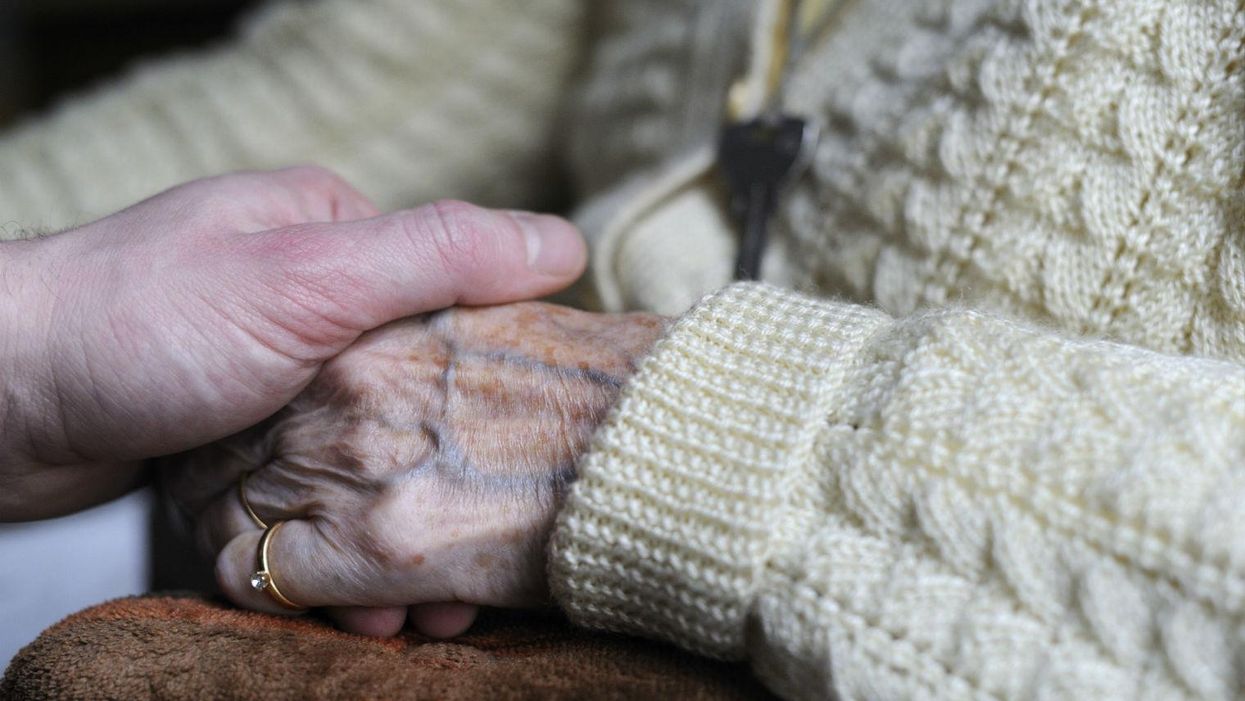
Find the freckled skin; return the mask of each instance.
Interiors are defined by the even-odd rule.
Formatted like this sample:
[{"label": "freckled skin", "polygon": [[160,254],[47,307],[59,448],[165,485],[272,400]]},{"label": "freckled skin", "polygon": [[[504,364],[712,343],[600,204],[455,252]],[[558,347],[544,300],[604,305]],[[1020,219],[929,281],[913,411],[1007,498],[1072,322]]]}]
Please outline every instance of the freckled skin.
[{"label": "freckled skin", "polygon": [[558,504],[574,473],[574,464],[640,359],[667,327],[666,319],[649,315],[601,315],[536,302],[488,308],[452,310],[398,321],[369,333],[324,367],[323,371],[287,408],[260,427],[186,456],[168,471],[171,493],[189,512],[203,514],[197,525],[201,541],[214,553],[237,532],[219,522],[222,509],[204,509],[212,500],[237,500],[230,486],[241,472],[255,470],[246,484],[249,503],[266,519],[309,518],[329,545],[320,554],[343,574],[336,602],[372,605],[413,603],[407,592],[416,580],[425,591],[433,575],[445,580],[440,599],[504,606],[530,605],[545,600],[543,546]]}]

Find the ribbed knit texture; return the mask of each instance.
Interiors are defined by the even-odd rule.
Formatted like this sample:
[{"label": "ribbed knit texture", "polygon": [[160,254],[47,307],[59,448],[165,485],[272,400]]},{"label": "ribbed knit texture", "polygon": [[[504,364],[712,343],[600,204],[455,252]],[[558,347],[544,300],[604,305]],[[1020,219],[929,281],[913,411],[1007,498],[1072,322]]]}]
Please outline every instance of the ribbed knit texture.
[{"label": "ribbed knit texture", "polygon": [[597,438],[560,520],[552,546],[551,574],[558,600],[580,623],[658,636],[711,654],[750,658],[763,680],[785,696],[807,698],[983,698],[1158,699],[1235,697],[1245,679],[1245,368],[1226,362],[1168,356],[1101,341],[1070,340],[980,313],[950,309],[896,320],[851,304],[815,301],[765,286],[740,284],[687,314],[644,364]]},{"label": "ribbed knit texture", "polygon": [[405,0],[322,0],[274,3],[246,23],[241,37],[220,49],[154,63],[0,139],[0,240],[30,231],[58,229],[94,219],[187,179],[233,170],[317,162],[338,172],[386,209],[411,206],[445,196],[504,206],[537,206],[559,199],[554,147],[556,110],[580,51],[584,6],[572,0],[416,2]]},{"label": "ribbed knit texture", "polygon": [[[856,307],[841,321],[805,299],[760,296],[743,287],[689,314],[655,350],[585,463],[578,495],[561,526],[586,540],[618,547],[606,556],[581,543],[559,541],[553,580],[561,584],[561,601],[586,623],[641,631],[655,624],[664,637],[690,642],[703,652],[739,655],[743,650],[743,623],[756,588],[757,571],[773,554],[775,532],[786,530],[788,496],[808,477],[802,469],[811,453],[816,424],[838,400],[845,364],[885,316]],[[782,354],[773,353],[775,338],[792,341]],[[673,581],[665,570],[687,568],[687,577]]]}]

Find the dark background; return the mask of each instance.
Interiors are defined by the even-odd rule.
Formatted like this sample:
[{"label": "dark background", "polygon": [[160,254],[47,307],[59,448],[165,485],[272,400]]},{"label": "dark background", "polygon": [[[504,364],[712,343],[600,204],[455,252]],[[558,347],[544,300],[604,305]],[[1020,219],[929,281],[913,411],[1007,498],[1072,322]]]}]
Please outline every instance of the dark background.
[{"label": "dark background", "polygon": [[206,46],[228,34],[244,11],[260,3],[255,0],[0,0],[0,129],[10,126],[23,117],[43,110],[67,93],[78,91],[118,72],[135,61],[164,54],[172,50]]}]

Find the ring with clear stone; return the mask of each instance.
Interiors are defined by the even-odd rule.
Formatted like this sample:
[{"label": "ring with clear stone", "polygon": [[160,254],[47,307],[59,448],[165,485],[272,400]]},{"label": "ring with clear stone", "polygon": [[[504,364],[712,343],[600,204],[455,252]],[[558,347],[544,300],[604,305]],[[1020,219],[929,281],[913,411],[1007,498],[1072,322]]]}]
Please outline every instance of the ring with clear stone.
[{"label": "ring with clear stone", "polygon": [[265,530],[259,542],[257,550],[257,569],[252,574],[250,580],[251,588],[268,593],[271,598],[283,607],[295,611],[304,611],[306,607],[294,603],[281,592],[274,579],[274,573],[269,561],[269,546],[277,531],[284,525],[285,521],[277,521]]}]

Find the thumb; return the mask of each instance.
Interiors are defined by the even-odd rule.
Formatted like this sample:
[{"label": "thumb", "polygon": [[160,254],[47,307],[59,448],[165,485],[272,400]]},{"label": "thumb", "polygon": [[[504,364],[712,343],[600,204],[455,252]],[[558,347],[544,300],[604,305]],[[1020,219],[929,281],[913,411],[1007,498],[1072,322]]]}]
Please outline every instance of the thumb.
[{"label": "thumb", "polygon": [[567,286],[581,274],[586,260],[586,245],[574,226],[559,217],[512,211],[491,210],[456,201],[441,201],[427,206],[363,220],[301,225],[248,236],[245,245],[260,248],[250,253],[263,270],[257,272],[267,287],[277,286],[275,299],[295,302],[296,311],[311,311],[343,329],[362,332],[399,318],[460,304],[479,305],[513,302],[549,294]]}]

